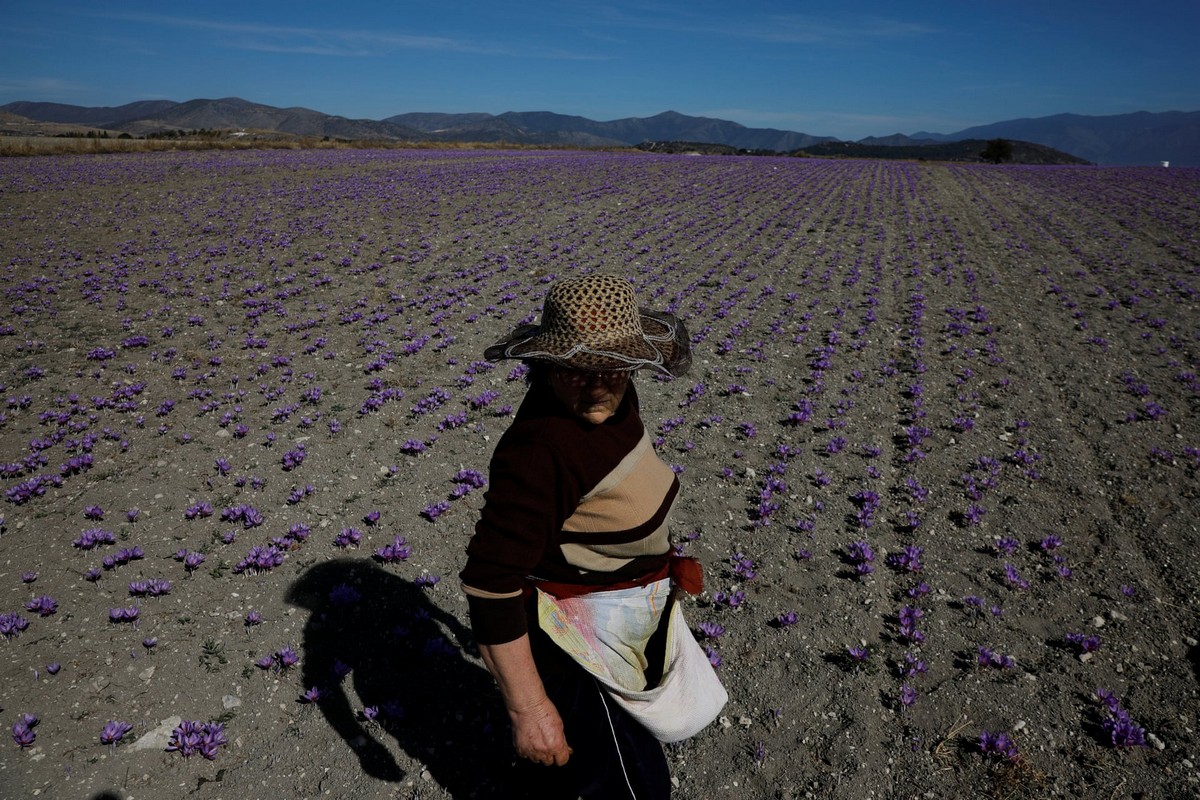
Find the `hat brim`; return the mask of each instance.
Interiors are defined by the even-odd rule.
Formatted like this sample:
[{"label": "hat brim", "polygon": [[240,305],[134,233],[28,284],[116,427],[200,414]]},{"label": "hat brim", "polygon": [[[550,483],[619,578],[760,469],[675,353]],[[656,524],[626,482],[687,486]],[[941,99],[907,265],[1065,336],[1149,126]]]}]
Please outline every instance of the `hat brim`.
[{"label": "hat brim", "polygon": [[505,339],[487,348],[483,354],[487,360],[517,359],[550,363],[574,369],[594,371],[632,371],[647,368],[677,377],[686,373],[691,365],[690,339],[683,321],[674,315],[642,308],[639,312],[643,335],[619,338],[596,345],[563,343],[546,335],[539,325],[526,325],[516,329]]}]

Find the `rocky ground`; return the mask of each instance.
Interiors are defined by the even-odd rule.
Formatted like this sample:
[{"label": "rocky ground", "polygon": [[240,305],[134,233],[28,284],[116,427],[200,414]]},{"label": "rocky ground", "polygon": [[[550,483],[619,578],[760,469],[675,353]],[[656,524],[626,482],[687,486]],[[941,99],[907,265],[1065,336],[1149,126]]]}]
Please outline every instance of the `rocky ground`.
[{"label": "rocky ground", "polygon": [[683,484],[674,525],[679,548],[704,562],[708,587],[685,611],[730,691],[724,716],[694,739],[668,748],[678,798],[1193,797],[1198,791],[1197,527],[1200,171],[960,166],[887,162],[575,153],[294,151],[31,158],[0,160],[0,718],[13,737],[0,746],[0,783],[6,796],[65,798],[494,798],[510,755],[504,713],[474,648],[456,576],[483,494],[489,454],[524,391],[512,365],[480,362],[483,347],[536,314],[554,277],[599,269],[629,276],[646,305],[678,312],[692,330],[696,365],[683,380],[638,379],[646,423]]}]

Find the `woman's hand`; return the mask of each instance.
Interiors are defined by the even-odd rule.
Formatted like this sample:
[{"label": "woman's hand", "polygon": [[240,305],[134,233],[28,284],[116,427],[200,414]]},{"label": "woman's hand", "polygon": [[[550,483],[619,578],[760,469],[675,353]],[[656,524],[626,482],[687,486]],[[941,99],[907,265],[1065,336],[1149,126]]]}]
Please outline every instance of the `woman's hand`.
[{"label": "woman's hand", "polygon": [[543,693],[542,700],[527,708],[508,708],[512,723],[514,747],[518,755],[540,764],[561,766],[567,763],[571,750],[567,744],[560,715],[552,702]]},{"label": "woman's hand", "polygon": [[565,737],[562,720],[556,708],[547,696],[532,656],[528,634],[515,640],[501,644],[479,645],[480,653],[486,665],[496,680],[512,721],[514,747],[518,755],[544,765],[565,765],[571,752]]}]

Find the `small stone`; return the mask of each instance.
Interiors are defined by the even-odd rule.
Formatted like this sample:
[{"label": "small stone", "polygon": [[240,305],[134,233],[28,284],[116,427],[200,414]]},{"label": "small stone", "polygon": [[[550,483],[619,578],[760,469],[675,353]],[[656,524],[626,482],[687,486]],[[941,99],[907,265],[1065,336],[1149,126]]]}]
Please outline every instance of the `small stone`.
[{"label": "small stone", "polygon": [[242,706],[242,700],[236,696],[232,695],[225,695],[222,699],[222,705],[225,710],[230,710]]},{"label": "small stone", "polygon": [[1103,616],[1098,615],[1093,618],[1092,623],[1093,627],[1097,628],[1101,628],[1105,626],[1106,622]]},{"label": "small stone", "polygon": [[144,670],[138,675],[140,679],[145,682],[149,682],[153,676],[155,672],[155,667],[151,666]]},{"label": "small stone", "polygon": [[165,750],[170,741],[172,733],[182,723],[182,718],[178,716],[172,716],[162,721],[159,726],[138,738],[131,746],[133,750]]},{"label": "small stone", "polygon": [[1195,647],[1200,645],[1200,641],[1190,636],[1186,636],[1182,639],[1186,645],[1190,647]]},{"label": "small stone", "polygon": [[1155,749],[1161,751],[1165,750],[1166,745],[1157,735],[1152,732],[1148,732],[1146,738]]}]

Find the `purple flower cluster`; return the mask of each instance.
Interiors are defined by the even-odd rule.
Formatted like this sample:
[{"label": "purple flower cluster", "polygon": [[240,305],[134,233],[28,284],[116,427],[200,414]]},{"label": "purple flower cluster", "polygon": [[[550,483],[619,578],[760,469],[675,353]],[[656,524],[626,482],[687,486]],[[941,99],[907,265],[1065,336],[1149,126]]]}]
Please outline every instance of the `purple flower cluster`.
[{"label": "purple flower cluster", "polygon": [[451,509],[450,503],[446,501],[438,501],[427,506],[421,511],[421,515],[430,521],[434,521]]},{"label": "purple flower cluster", "polygon": [[1092,635],[1080,633],[1068,633],[1063,638],[1068,642],[1074,644],[1078,647],[1081,653],[1089,654],[1097,652],[1101,648],[1102,640],[1098,635]]},{"label": "purple flower cluster", "polygon": [[844,551],[846,557],[855,568],[855,572],[860,577],[872,574],[874,570],[873,563],[875,559],[875,555],[869,543],[863,539],[847,545]]},{"label": "purple flower cluster", "polygon": [[25,604],[26,610],[37,614],[41,617],[53,615],[58,610],[58,603],[54,598],[43,595],[32,599]]},{"label": "purple flower cluster", "polygon": [[712,603],[715,608],[719,608],[723,606],[730,608],[736,608],[742,605],[746,599],[746,594],[744,590],[737,589],[731,592],[718,591],[713,594]]},{"label": "purple flower cluster", "polygon": [[251,547],[247,554],[233,567],[233,571],[238,574],[245,573],[253,575],[265,573],[282,564],[286,557],[285,552],[273,543],[269,545],[258,545]]},{"label": "purple flower cluster", "polygon": [[228,507],[223,509],[220,516],[221,521],[226,522],[240,522],[244,528],[249,529],[263,524],[264,520],[263,515],[257,509],[252,506],[243,504]]},{"label": "purple flower cluster", "polygon": [[757,574],[753,560],[741,552],[736,552],[730,559],[733,575],[744,581],[749,581],[755,578]]},{"label": "purple flower cluster", "polygon": [[903,547],[901,552],[889,555],[886,560],[889,565],[896,569],[913,573],[921,571],[922,567],[921,561],[924,551],[923,547],[913,545]]},{"label": "purple flower cluster", "polygon": [[28,713],[22,713],[17,721],[12,727],[12,738],[17,745],[22,748],[30,747],[36,739],[36,734],[33,729],[38,725],[39,719],[36,715]]},{"label": "purple flower cluster", "polygon": [[448,391],[441,387],[435,387],[426,397],[416,403],[411,409],[411,413],[415,416],[422,416],[440,407],[450,400],[452,396]]},{"label": "purple flower cluster", "polygon": [[879,509],[880,501],[879,494],[872,490],[864,489],[852,495],[851,500],[858,508],[855,518],[857,525],[862,528],[871,528],[874,524],[875,516]]},{"label": "purple flower cluster", "polygon": [[352,527],[344,527],[334,539],[334,545],[340,548],[347,548],[358,545],[360,543],[362,536],[361,532]]},{"label": "purple flower cluster", "polygon": [[187,507],[184,512],[185,519],[205,518],[213,515],[213,508],[211,503],[207,501],[199,501]]},{"label": "purple flower cluster", "polygon": [[379,548],[375,552],[375,556],[381,561],[385,563],[393,563],[406,560],[411,554],[412,550],[404,536],[397,535],[389,545]]},{"label": "purple flower cluster", "polygon": [[1003,564],[1004,580],[1005,584],[1013,589],[1020,590],[1028,589],[1030,585],[1029,581],[1021,576],[1015,566],[1010,563],[1006,562]]},{"label": "purple flower cluster", "polygon": [[1145,729],[1134,721],[1122,706],[1115,694],[1102,688],[1096,688],[1095,695],[1103,707],[1102,727],[1109,735],[1112,746],[1125,748],[1147,746]]},{"label": "purple flower cluster", "polygon": [[171,583],[165,579],[159,578],[152,578],[147,580],[135,581],[129,583],[128,588],[130,594],[134,596],[144,596],[155,597],[169,594],[171,589]]},{"label": "purple flower cluster", "polygon": [[105,726],[100,734],[99,739],[102,744],[110,745],[114,745],[133,729],[132,725],[124,721],[118,720],[111,720]]},{"label": "purple flower cluster", "polygon": [[285,646],[274,653],[265,655],[256,660],[254,664],[261,669],[268,670],[273,668],[277,671],[285,671],[299,663],[299,657],[291,646]]},{"label": "purple flower cluster", "polygon": [[5,499],[16,505],[21,505],[37,497],[43,496],[48,488],[63,486],[62,476],[50,476],[36,475],[23,482],[11,487],[5,491]]},{"label": "purple flower cluster", "polygon": [[136,623],[140,616],[140,609],[135,606],[120,608],[110,608],[109,615],[110,622],[117,623],[127,622]]},{"label": "purple flower cluster", "polygon": [[920,644],[924,642],[925,636],[917,627],[918,621],[925,615],[922,610],[913,606],[903,606],[898,613],[899,632],[902,639],[907,642],[914,644]]},{"label": "purple flower cluster", "polygon": [[978,647],[977,664],[983,668],[1010,669],[1015,667],[1016,663],[1012,656],[998,653],[985,646]]},{"label": "purple flower cluster", "polygon": [[1016,763],[1019,757],[1018,748],[1016,744],[1006,732],[999,732],[993,733],[985,730],[980,733],[979,747],[984,756],[1008,763]]},{"label": "purple flower cluster", "polygon": [[119,566],[144,558],[144,550],[139,546],[134,546],[130,548],[124,548],[114,553],[103,558],[101,563],[105,570],[111,570]]},{"label": "purple flower cluster", "polygon": [[72,543],[74,547],[84,550],[90,550],[98,546],[108,544],[115,544],[115,538],[112,532],[97,528],[84,530]]},{"label": "purple flower cluster", "polygon": [[418,439],[407,439],[399,448],[401,452],[410,455],[418,455],[424,452],[427,448],[427,443]]},{"label": "purple flower cluster", "polygon": [[227,744],[223,723],[192,721],[184,720],[173,731],[166,749],[167,752],[178,752],[186,758],[198,754],[209,760],[216,760],[219,747]]},{"label": "purple flower cluster", "polygon": [[290,471],[300,466],[304,461],[306,457],[306,452],[304,444],[300,443],[295,448],[284,453],[281,458],[282,468],[285,471]]},{"label": "purple flower cluster", "polygon": [[297,487],[292,490],[288,497],[286,502],[290,505],[295,505],[299,503],[305,498],[315,493],[315,487],[310,484],[303,487]]},{"label": "purple flower cluster", "polygon": [[14,612],[5,612],[0,614],[0,636],[7,640],[15,637],[28,628],[29,621],[18,613]]}]

